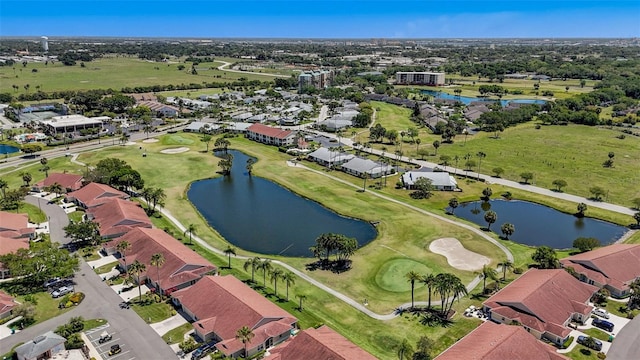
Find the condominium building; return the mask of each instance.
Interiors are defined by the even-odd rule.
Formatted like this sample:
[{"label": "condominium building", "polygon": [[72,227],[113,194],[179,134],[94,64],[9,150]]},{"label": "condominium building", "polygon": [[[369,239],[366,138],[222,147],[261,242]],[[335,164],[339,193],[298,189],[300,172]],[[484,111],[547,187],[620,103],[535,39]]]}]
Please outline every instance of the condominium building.
[{"label": "condominium building", "polygon": [[298,76],[298,89],[300,90],[307,86],[312,86],[318,89],[322,89],[326,88],[330,86],[333,79],[333,71],[329,70],[317,70],[313,71],[303,72]]},{"label": "condominium building", "polygon": [[396,84],[413,85],[421,85],[440,86],[445,84],[445,72],[396,72]]}]

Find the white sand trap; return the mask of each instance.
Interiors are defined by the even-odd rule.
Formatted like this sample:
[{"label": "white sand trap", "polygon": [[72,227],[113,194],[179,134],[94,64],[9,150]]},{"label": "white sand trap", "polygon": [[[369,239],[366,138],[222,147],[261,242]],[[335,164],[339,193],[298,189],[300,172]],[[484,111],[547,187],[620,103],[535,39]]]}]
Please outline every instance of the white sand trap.
[{"label": "white sand trap", "polygon": [[181,147],[177,148],[172,148],[159,151],[164,154],[176,154],[186,152],[190,150],[188,147]]},{"label": "white sand trap", "polygon": [[127,142],[123,145],[128,146],[136,145],[136,143],[134,142],[128,141],[130,142]]},{"label": "white sand trap", "polygon": [[434,241],[429,245],[429,249],[433,252],[445,256],[450,266],[460,270],[471,271],[482,269],[483,266],[490,264],[490,258],[468,250],[455,238],[442,238]]},{"label": "white sand trap", "polygon": [[146,139],[141,142],[145,143],[154,143],[159,141],[158,139],[152,138],[150,139]]}]

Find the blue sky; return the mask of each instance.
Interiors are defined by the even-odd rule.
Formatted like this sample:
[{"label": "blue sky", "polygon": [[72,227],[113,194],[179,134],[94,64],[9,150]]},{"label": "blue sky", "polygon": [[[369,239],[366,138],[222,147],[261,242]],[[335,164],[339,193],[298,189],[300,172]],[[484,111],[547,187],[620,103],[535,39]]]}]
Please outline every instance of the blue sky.
[{"label": "blue sky", "polygon": [[0,0],[0,36],[102,36],[183,37],[342,38],[435,38],[534,37],[640,37],[640,0],[627,1],[607,0],[560,0],[552,1],[510,0],[492,1],[470,0],[400,0],[396,1],[374,0],[299,0],[295,1],[247,0],[136,0],[122,1],[92,0],[76,1]]}]

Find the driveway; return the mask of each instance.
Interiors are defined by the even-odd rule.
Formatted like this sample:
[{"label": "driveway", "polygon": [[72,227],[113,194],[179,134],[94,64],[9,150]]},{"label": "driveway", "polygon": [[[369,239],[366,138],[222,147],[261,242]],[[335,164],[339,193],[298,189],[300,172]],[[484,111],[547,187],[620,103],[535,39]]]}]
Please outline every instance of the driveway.
[{"label": "driveway", "polygon": [[607,355],[607,359],[614,360],[621,360],[638,359],[640,352],[640,316],[637,316],[633,319],[623,329],[619,331],[613,342]]},{"label": "driveway", "polygon": [[177,314],[158,323],[154,323],[150,325],[158,334],[158,335],[162,336],[171,330],[177,328],[177,327],[187,323],[187,321],[181,314]]},{"label": "driveway", "polygon": [[66,237],[63,228],[69,224],[69,219],[65,210],[56,204],[49,204],[48,200],[32,195],[25,196],[25,202],[38,207],[47,214],[48,220],[49,232],[51,237],[51,241],[57,242],[61,244],[66,244],[72,241],[71,239]]}]

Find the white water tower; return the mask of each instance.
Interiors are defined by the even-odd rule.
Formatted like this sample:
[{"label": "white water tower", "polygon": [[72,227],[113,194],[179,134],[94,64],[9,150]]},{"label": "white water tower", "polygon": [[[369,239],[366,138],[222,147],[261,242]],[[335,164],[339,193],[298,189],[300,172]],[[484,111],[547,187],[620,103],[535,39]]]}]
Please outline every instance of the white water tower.
[{"label": "white water tower", "polygon": [[48,52],[49,48],[48,43],[48,37],[44,36],[42,36],[41,39],[41,44],[42,48],[45,53]]}]

